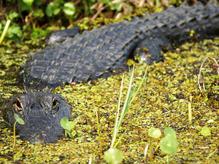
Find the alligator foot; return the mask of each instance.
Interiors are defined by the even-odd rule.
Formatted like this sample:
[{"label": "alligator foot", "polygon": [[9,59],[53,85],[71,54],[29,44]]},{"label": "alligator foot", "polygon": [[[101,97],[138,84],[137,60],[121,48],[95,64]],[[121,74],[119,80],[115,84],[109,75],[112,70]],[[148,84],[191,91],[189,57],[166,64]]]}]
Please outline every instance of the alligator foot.
[{"label": "alligator foot", "polygon": [[134,58],[139,61],[140,59],[140,62],[146,62],[147,64],[151,64],[155,62],[163,61],[164,59],[162,52],[164,50],[168,50],[172,49],[172,46],[170,42],[167,38],[162,36],[156,37],[151,36],[151,37],[143,39],[138,45],[135,50],[134,53]]},{"label": "alligator foot", "polygon": [[49,36],[46,40],[47,45],[50,45],[59,44],[64,41],[68,38],[72,38],[77,34],[79,33],[80,29],[78,26],[73,27],[75,28],[70,29],[62,30],[54,32],[50,35]]}]

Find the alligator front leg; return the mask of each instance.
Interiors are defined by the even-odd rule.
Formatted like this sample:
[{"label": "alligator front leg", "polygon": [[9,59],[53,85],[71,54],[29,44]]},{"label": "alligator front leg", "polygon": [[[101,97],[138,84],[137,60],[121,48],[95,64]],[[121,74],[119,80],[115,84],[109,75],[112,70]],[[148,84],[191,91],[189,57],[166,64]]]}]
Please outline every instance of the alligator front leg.
[{"label": "alligator front leg", "polygon": [[77,34],[79,33],[80,29],[78,26],[73,27],[75,28],[70,29],[62,30],[51,33],[47,39],[46,40],[47,45],[50,45],[59,44],[66,40],[68,38],[72,38]]},{"label": "alligator front leg", "polygon": [[158,36],[152,36],[144,39],[138,44],[134,52],[134,58],[138,60],[146,62],[147,64],[151,64],[155,62],[163,61],[164,59],[162,52],[164,50],[168,50],[172,49],[172,46],[170,40],[167,38],[162,36],[156,37]]}]

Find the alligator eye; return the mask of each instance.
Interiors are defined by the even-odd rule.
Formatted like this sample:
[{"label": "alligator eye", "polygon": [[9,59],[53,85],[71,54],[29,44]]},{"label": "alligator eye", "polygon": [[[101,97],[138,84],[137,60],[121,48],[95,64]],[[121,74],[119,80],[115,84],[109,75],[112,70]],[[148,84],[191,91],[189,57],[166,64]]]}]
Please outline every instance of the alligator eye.
[{"label": "alligator eye", "polygon": [[16,99],[16,100],[13,105],[14,105],[14,108],[16,112],[20,112],[24,109],[23,108],[22,104],[19,99]]},{"label": "alligator eye", "polygon": [[52,108],[53,110],[57,110],[57,108],[59,104],[58,100],[54,99],[52,103]]}]

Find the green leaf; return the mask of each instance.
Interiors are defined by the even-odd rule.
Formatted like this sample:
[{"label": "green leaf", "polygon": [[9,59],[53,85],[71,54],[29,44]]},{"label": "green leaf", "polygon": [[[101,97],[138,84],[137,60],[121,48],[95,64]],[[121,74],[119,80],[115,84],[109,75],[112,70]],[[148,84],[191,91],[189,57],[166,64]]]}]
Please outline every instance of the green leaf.
[{"label": "green leaf", "polygon": [[32,6],[25,3],[21,0],[17,1],[19,2],[20,10],[23,11],[29,11],[33,8],[30,7]]},{"label": "green leaf", "polygon": [[100,0],[101,3],[109,5],[110,1],[111,0]]},{"label": "green leaf", "polygon": [[119,150],[115,148],[111,148],[105,152],[104,155],[104,159],[107,163],[112,164],[118,164],[122,162],[123,158],[123,153]]},{"label": "green leaf", "polygon": [[61,127],[69,132],[73,130],[72,129],[75,127],[75,123],[73,121],[69,121],[67,117],[63,117],[60,121],[60,123]]},{"label": "green leaf", "polygon": [[21,125],[24,125],[26,123],[24,121],[18,114],[14,113],[14,117],[17,123]]},{"label": "green leaf", "polygon": [[51,2],[47,5],[46,12],[47,16],[51,17],[59,14],[61,9],[60,6],[60,4],[58,3]]},{"label": "green leaf", "polygon": [[164,132],[165,136],[169,136],[168,135],[172,136],[176,138],[176,133],[174,129],[170,127],[166,127],[164,130]]},{"label": "green leaf", "polygon": [[19,14],[16,12],[10,12],[8,16],[8,19],[12,20],[19,17]]},{"label": "green leaf", "polygon": [[206,137],[211,135],[211,131],[209,127],[206,126],[202,127],[202,128],[200,132],[200,134]]},{"label": "green leaf", "polygon": [[31,37],[34,41],[34,39],[37,40],[41,38],[46,37],[48,33],[47,31],[40,28],[33,28],[32,30]]},{"label": "green leaf", "polygon": [[160,144],[160,148],[163,153],[170,154],[175,154],[177,152],[178,148],[178,142],[176,137],[176,133],[175,130],[170,127],[168,127],[164,129],[164,131],[165,137],[161,139]]},{"label": "green leaf", "polygon": [[42,0],[34,0],[34,5],[38,6],[38,7],[44,3]]},{"label": "green leaf", "polygon": [[64,4],[64,6],[63,10],[65,14],[69,16],[73,16],[75,14],[76,10],[74,3],[70,2],[68,2]]},{"label": "green leaf", "polygon": [[16,24],[14,24],[8,28],[7,37],[12,39],[16,39],[21,38],[22,34],[22,32],[20,26]]},{"label": "green leaf", "polygon": [[61,128],[62,126],[65,130],[66,129],[66,125],[67,125],[69,120],[68,119],[67,117],[63,117],[60,121]]},{"label": "green leaf", "polygon": [[161,134],[161,130],[158,128],[151,127],[148,131],[148,135],[153,138],[160,138]]},{"label": "green leaf", "polygon": [[35,0],[23,0],[23,4],[24,3],[29,6],[31,6],[34,1]]},{"label": "green leaf", "polygon": [[160,144],[160,148],[163,153],[170,154],[175,154],[177,152],[178,148],[178,143],[177,139],[173,136],[172,135],[169,135],[165,136],[165,137],[161,139]]},{"label": "green leaf", "polygon": [[33,13],[34,18],[35,17],[41,18],[45,15],[44,14],[42,9],[35,9]]},{"label": "green leaf", "polygon": [[113,3],[113,1],[110,5],[111,10],[121,11],[122,7],[122,3],[121,2],[117,2]]}]

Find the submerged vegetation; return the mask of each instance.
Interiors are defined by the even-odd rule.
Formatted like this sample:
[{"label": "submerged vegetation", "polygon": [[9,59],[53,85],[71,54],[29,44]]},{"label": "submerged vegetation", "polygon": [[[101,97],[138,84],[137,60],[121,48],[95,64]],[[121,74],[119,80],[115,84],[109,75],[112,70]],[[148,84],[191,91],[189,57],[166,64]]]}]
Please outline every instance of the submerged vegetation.
[{"label": "submerged vegetation", "polygon": [[[123,121],[120,131],[119,141],[116,147],[123,153],[123,162],[144,162],[145,160],[149,162],[166,162],[165,154],[159,151],[159,139],[154,139],[148,136],[148,131],[152,126],[162,130],[166,127],[171,127],[175,130],[179,147],[175,155],[171,156],[170,161],[180,162],[195,162],[199,161],[213,163],[217,163],[218,158],[217,153],[218,128],[217,117],[217,111],[219,107],[217,98],[218,90],[216,89],[218,76],[214,63],[210,61],[203,68],[203,75],[205,82],[205,92],[199,90],[198,85],[198,74],[201,65],[206,56],[217,59],[219,50],[218,46],[219,40],[208,40],[197,43],[189,43],[185,44],[173,52],[165,53],[166,61],[148,67],[147,81],[140,90],[137,95]],[[1,122],[0,137],[0,160],[5,161],[42,162],[76,162],[80,161],[84,163],[90,160],[94,163],[102,162],[104,157],[104,152],[110,148],[112,137],[112,132],[114,125],[117,109],[120,86],[123,74],[104,79],[99,79],[87,84],[67,85],[63,88],[60,87],[56,89],[55,93],[61,93],[69,102],[73,106],[72,121],[77,120],[74,128],[75,134],[73,138],[64,138],[53,144],[41,145],[40,144],[34,145],[28,143],[17,138],[15,147],[13,150],[13,132],[9,129]],[[2,49],[1,53],[4,66],[2,70],[3,74],[1,80],[1,105],[8,98],[16,93],[22,92],[22,87],[18,88],[15,80],[21,63],[23,63],[24,55],[29,51],[25,46],[29,43],[23,45],[18,44],[12,49],[6,45]],[[134,83],[138,85],[141,81],[145,71],[145,66],[138,64],[135,68],[135,78]],[[128,81],[130,77],[128,71],[124,75],[124,86],[123,97],[125,97],[127,91]],[[188,113],[189,102],[191,105],[191,110],[192,114],[191,123],[189,122]],[[147,144],[148,146],[146,156],[143,155]],[[211,136],[205,128],[203,133],[203,127],[206,127],[210,130]]]},{"label": "submerged vegetation", "polygon": [[[174,51],[165,53],[165,61],[148,66],[146,71],[145,65],[135,63],[135,79],[130,81],[130,75],[131,71],[104,79],[99,79],[90,83],[78,84],[70,84],[63,87],[58,87],[54,92],[62,94],[73,107],[71,120],[63,119],[61,123],[66,132],[67,137],[60,139],[57,143],[49,144],[36,144],[34,145],[15,137],[12,130],[7,127],[2,118],[4,105],[8,98],[16,94],[24,92],[23,86],[18,85],[17,80],[21,66],[28,57],[29,52],[34,51],[39,48],[43,48],[42,42],[37,39],[40,36],[44,36],[48,33],[38,27],[40,22],[27,10],[26,14],[22,12],[16,11],[18,15],[14,14],[13,20],[18,20],[11,23],[10,28],[19,26],[14,33],[20,35],[22,32],[23,42],[15,42],[20,36],[8,38],[12,34],[9,30],[7,35],[0,48],[0,143],[0,163],[16,162],[19,163],[43,163],[47,162],[52,163],[102,163],[107,160],[110,163],[116,162],[135,163],[163,163],[169,161],[176,163],[193,163],[197,162],[210,163],[218,163],[218,132],[219,86],[219,67],[218,63],[219,49],[219,39],[207,40],[201,41],[197,43],[185,43]],[[87,18],[80,20],[79,25],[83,28],[91,28],[113,21],[101,17],[109,12],[116,17],[120,12],[109,9],[111,5],[104,4],[104,9],[97,15],[89,11],[82,14],[90,16],[91,18],[100,16],[100,18],[89,22]],[[27,19],[27,23],[32,25],[31,29],[34,29],[30,36],[36,36],[28,40],[27,27],[20,28],[20,21],[22,17]],[[128,104],[123,106],[125,116],[116,119],[116,114],[122,105],[120,97],[127,97]],[[71,9],[72,5],[67,5],[63,2],[60,11],[57,15],[62,14],[66,14],[64,8]],[[69,10],[75,15],[74,19],[80,19],[81,11],[75,11]],[[86,1],[90,6],[95,5],[99,5],[100,1]],[[30,3],[33,8],[37,0],[28,1],[22,1]],[[0,30],[2,32],[6,22],[2,21]],[[134,86],[134,92],[131,92],[130,86]],[[113,135],[117,140],[112,142]],[[57,18],[53,14],[50,19]],[[45,5],[43,9],[47,7],[51,2]],[[23,123],[17,117],[17,122]],[[115,126],[115,120],[119,121]],[[101,1],[107,3],[112,1]],[[76,8],[79,3],[74,4]],[[65,16],[67,20],[70,16]],[[119,133],[119,137],[114,136]],[[92,23],[93,27],[89,27]],[[135,99],[131,98],[133,95]]]}]

